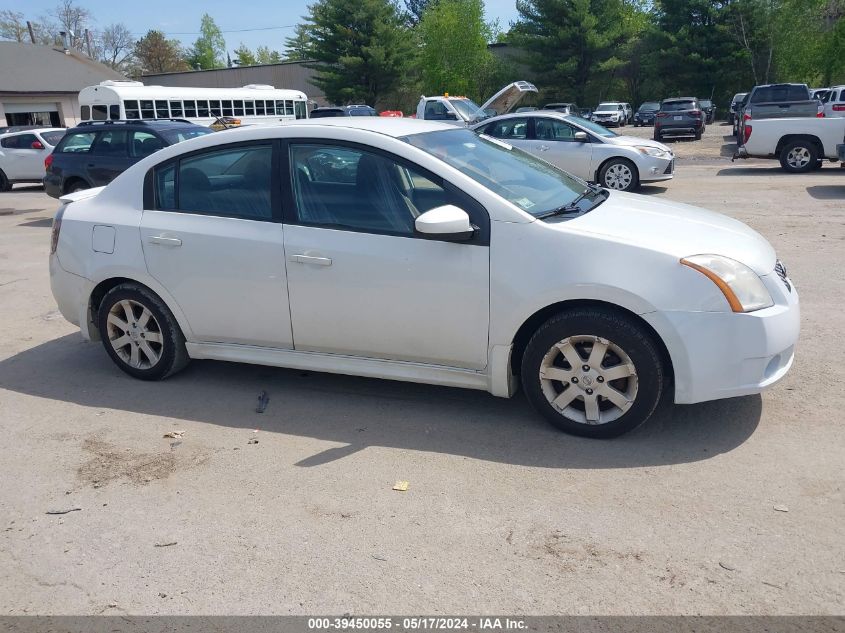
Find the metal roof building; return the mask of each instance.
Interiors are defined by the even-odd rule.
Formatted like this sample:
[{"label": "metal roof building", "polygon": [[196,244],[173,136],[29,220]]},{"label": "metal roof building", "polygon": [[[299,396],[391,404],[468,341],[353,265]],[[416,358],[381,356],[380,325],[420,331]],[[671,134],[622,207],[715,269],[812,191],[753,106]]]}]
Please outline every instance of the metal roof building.
[{"label": "metal roof building", "polygon": [[115,80],[126,79],[123,75],[75,50],[68,50],[58,47],[3,41],[0,45],[0,127],[7,125],[73,126],[79,121],[78,93],[83,88],[110,79]]},{"label": "metal roof building", "polygon": [[276,88],[298,90],[303,92],[319,105],[328,105],[324,95],[311,81],[315,73],[305,66],[305,62],[282,62],[280,63],[238,67],[144,75],[139,78],[145,85],[222,88],[236,88],[251,84],[268,84]]}]

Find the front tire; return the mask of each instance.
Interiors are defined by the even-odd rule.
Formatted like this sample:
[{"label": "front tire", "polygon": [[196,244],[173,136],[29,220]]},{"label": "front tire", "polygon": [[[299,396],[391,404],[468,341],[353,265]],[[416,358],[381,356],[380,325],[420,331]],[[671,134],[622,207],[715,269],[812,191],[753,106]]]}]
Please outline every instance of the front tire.
[{"label": "front tire", "polygon": [[782,148],[779,156],[780,164],[785,171],[792,173],[804,173],[813,170],[818,162],[818,151],[815,145],[811,142],[802,140],[789,143]]},{"label": "front tire", "polygon": [[604,308],[581,308],[555,315],[538,329],[528,343],[521,363],[521,381],[527,397],[532,406],[558,428],[570,434],[594,438],[612,438],[632,430],[646,421],[658,406],[665,382],[664,369],[657,346],[648,332],[629,317]]},{"label": "front tire", "polygon": [[639,185],[638,172],[636,166],[631,162],[626,159],[619,158],[615,158],[604,164],[600,170],[598,180],[601,185],[606,188],[619,191],[634,191]]},{"label": "front tire", "polygon": [[126,283],[115,287],[106,294],[99,306],[97,322],[102,341],[106,351],[118,367],[131,376],[145,380],[161,380],[185,367],[189,362],[183,334],[171,312],[161,299],[148,289],[138,284]]},{"label": "front tire", "polygon": [[12,190],[12,183],[8,179],[4,172],[0,169],[0,192],[6,192]]}]

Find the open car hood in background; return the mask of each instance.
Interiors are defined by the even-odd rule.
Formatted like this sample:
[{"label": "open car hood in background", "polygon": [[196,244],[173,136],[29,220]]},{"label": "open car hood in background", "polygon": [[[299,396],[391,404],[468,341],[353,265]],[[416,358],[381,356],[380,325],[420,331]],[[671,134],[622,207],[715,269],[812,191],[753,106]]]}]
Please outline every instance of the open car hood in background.
[{"label": "open car hood in background", "polygon": [[526,81],[517,81],[506,86],[496,93],[481,106],[481,111],[493,110],[499,115],[506,114],[512,110],[524,97],[528,93],[538,93],[537,88],[532,84]]}]

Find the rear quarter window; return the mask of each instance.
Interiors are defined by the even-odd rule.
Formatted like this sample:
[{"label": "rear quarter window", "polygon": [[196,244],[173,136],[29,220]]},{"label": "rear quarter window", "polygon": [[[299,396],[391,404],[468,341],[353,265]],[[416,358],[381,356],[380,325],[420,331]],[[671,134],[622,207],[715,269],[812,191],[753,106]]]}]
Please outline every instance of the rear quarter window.
[{"label": "rear quarter window", "polygon": [[67,134],[56,149],[56,153],[89,153],[96,137],[96,132],[85,132],[83,133],[77,133]]}]

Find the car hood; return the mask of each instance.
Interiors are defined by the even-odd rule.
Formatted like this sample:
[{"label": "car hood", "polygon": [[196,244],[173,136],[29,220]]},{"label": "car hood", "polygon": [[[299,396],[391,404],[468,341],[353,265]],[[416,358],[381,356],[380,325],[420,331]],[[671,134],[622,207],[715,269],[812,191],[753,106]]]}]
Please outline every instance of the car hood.
[{"label": "car hood", "polygon": [[538,91],[534,85],[525,81],[516,81],[504,87],[491,97],[480,107],[482,111],[493,110],[499,115],[505,114],[513,110],[522,99],[529,93],[537,93]]},{"label": "car hood", "polygon": [[633,147],[634,146],[641,146],[654,147],[668,152],[674,156],[671,148],[659,142],[649,139],[631,136],[620,135],[620,136],[602,138],[605,141],[613,144]]},{"label": "car hood", "polygon": [[644,195],[610,191],[609,198],[589,213],[556,226],[609,237],[622,242],[633,244],[680,258],[698,254],[713,254],[725,256],[747,265],[760,275],[770,274],[774,269],[776,261],[775,251],[765,238],[741,222],[718,213],[676,202],[655,199]]}]

